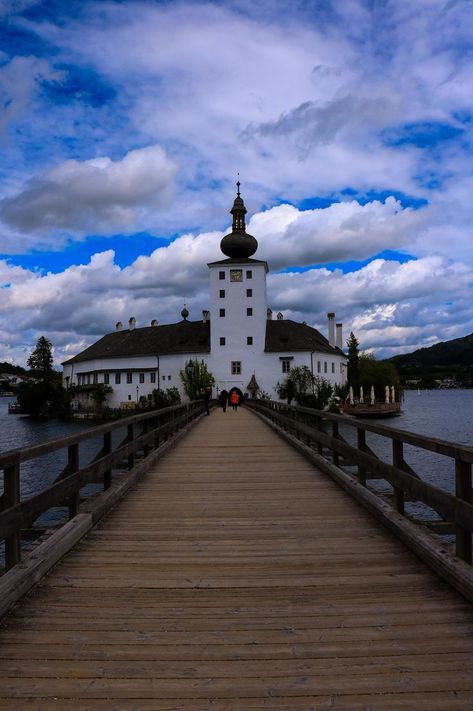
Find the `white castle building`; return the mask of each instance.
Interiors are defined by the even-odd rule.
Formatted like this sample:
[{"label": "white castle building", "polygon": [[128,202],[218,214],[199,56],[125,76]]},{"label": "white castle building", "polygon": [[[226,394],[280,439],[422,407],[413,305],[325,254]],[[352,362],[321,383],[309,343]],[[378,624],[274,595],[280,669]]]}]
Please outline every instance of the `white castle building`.
[{"label": "white castle building", "polygon": [[154,320],[149,327],[136,328],[135,318],[130,318],[127,330],[118,322],[115,330],[63,364],[65,387],[75,383],[84,398],[99,383],[110,385],[114,391],[106,398],[109,407],[124,407],[150,395],[154,389],[177,387],[184,399],[180,372],[190,360],[204,361],[215,378],[214,397],[224,389],[229,392],[234,388],[246,395],[255,395],[257,391],[266,393],[272,399],[278,399],[275,388],[294,366],[307,366],[314,375],[341,386],[346,380],[346,357],[342,351],[342,324],[335,324],[335,313],[328,313],[328,338],[306,324],[284,319],[280,312],[274,320],[267,302],[266,276],[268,271],[267,262],[251,258],[258,248],[257,240],[246,232],[245,219],[246,209],[237,184],[237,194],[231,212],[233,219],[232,231],[221,240],[220,248],[226,258],[208,264],[210,275],[210,307],[199,321],[189,321],[186,307],[181,311],[182,320],[174,324],[160,325]]}]

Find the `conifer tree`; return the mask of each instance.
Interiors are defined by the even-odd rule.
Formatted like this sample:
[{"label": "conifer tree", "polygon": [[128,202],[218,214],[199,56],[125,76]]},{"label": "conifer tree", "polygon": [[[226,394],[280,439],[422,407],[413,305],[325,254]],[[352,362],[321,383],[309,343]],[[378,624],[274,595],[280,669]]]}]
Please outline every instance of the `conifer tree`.
[{"label": "conifer tree", "polygon": [[35,348],[27,360],[27,365],[35,376],[45,380],[52,373],[53,367],[52,344],[46,337],[42,336],[38,338]]},{"label": "conifer tree", "polygon": [[354,388],[358,387],[359,383],[359,343],[353,332],[350,332],[349,338],[347,340],[348,357],[347,370],[347,379],[348,385]]}]

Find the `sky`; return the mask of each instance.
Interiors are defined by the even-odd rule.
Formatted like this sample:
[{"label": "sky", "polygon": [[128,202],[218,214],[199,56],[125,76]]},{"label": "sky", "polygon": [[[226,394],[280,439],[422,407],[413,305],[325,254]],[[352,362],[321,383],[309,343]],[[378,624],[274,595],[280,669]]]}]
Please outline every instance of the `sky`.
[{"label": "sky", "polygon": [[269,261],[268,304],[289,319],[304,321],[325,333],[328,310],[344,325],[344,339],[353,330],[363,350],[384,358],[473,332],[473,141],[473,0],[235,0],[185,1],[131,0],[0,0],[0,359],[23,365],[40,335],[52,341],[56,366],[134,315],[138,326],[179,321],[184,302],[195,321],[208,306],[208,262],[223,258],[218,245],[229,228],[238,172],[247,211],[247,230],[258,239],[257,258]]}]

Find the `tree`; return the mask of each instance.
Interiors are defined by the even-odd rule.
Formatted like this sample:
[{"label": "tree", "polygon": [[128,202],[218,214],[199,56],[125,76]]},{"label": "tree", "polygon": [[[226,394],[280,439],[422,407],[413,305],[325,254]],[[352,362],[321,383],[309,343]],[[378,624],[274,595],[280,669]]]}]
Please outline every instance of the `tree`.
[{"label": "tree", "polygon": [[184,390],[189,399],[192,400],[200,398],[207,389],[211,389],[215,382],[213,374],[208,371],[207,366],[202,359],[201,361],[190,359],[186,364],[184,368],[180,371],[180,377],[183,384]]},{"label": "tree", "polygon": [[181,398],[178,390],[176,387],[172,387],[165,390],[159,389],[154,389],[152,392],[152,397],[154,405],[157,409],[173,406],[181,403]]},{"label": "tree", "polygon": [[53,370],[52,344],[46,337],[42,336],[38,338],[35,348],[27,360],[27,364],[35,378],[45,380],[49,378]]},{"label": "tree", "polygon": [[365,398],[367,397],[372,386],[374,387],[377,400],[384,401],[386,385],[390,386],[394,385],[396,393],[396,400],[400,400],[400,379],[399,374],[395,366],[390,361],[377,361],[375,357],[371,354],[360,354],[358,361],[358,367],[359,385],[363,386]]},{"label": "tree", "polygon": [[95,402],[98,410],[101,410],[109,394],[113,393],[113,388],[109,385],[101,383],[96,385],[90,394],[91,399]]},{"label": "tree", "polygon": [[333,391],[333,387],[327,380],[314,376],[310,369],[306,366],[298,366],[292,368],[282,383],[277,383],[275,390],[280,398],[287,398],[289,405],[294,398],[298,405],[302,405],[319,409],[323,409],[326,405]]},{"label": "tree", "polygon": [[350,332],[349,338],[347,340],[348,357],[347,368],[347,379],[348,385],[356,389],[359,385],[359,343],[353,332]]}]

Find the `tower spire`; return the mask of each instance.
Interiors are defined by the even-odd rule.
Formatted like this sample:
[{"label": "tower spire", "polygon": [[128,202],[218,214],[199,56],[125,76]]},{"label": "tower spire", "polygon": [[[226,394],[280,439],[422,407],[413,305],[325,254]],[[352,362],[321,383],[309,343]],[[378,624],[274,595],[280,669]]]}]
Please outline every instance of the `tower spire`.
[{"label": "tower spire", "polygon": [[231,212],[233,219],[232,232],[224,237],[221,242],[221,248],[223,253],[232,258],[248,258],[257,250],[257,242],[254,237],[246,233],[245,215],[247,211],[240,193],[240,181],[238,172],[237,189],[237,195],[235,198]]}]

